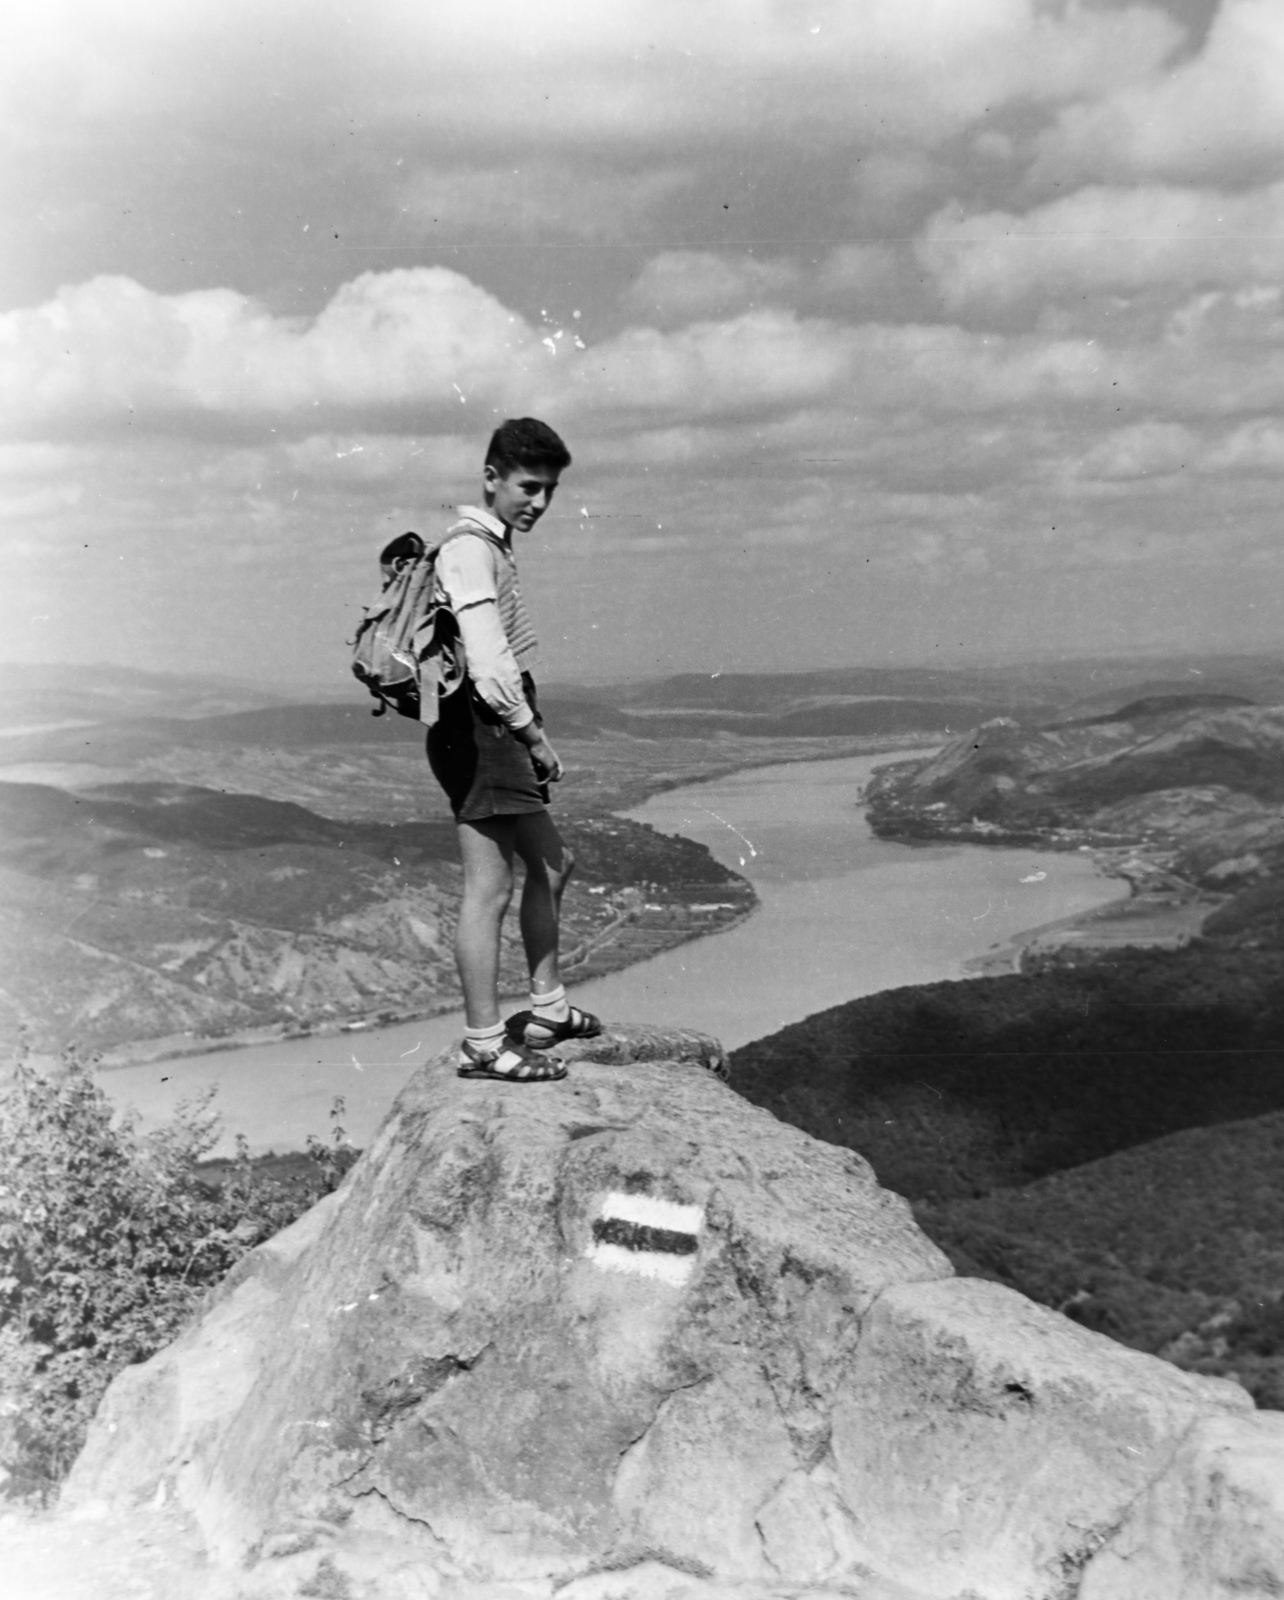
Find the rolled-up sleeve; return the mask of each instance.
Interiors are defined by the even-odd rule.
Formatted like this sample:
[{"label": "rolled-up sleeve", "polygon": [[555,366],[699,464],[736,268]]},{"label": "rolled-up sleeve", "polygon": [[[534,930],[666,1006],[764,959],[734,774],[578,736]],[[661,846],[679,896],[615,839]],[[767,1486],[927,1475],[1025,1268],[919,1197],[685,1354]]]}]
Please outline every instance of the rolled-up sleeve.
[{"label": "rolled-up sleeve", "polygon": [[525,727],[534,719],[522,685],[521,672],[505,634],[499,611],[493,554],[483,538],[463,534],[446,544],[437,558],[437,573],[459,625],[469,674],[482,700],[513,730]]}]

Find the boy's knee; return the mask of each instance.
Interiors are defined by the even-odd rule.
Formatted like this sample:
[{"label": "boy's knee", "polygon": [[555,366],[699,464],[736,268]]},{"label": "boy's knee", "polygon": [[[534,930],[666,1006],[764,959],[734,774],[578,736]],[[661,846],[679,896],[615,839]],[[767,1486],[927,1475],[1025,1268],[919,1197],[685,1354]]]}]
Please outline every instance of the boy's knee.
[{"label": "boy's knee", "polygon": [[473,899],[481,912],[497,922],[502,920],[512,901],[512,886],[508,885],[501,888],[486,889],[480,892]]},{"label": "boy's knee", "polygon": [[510,902],[513,890],[513,879],[511,874],[470,874],[466,872],[463,887],[463,899],[466,904],[482,911],[502,917]]}]

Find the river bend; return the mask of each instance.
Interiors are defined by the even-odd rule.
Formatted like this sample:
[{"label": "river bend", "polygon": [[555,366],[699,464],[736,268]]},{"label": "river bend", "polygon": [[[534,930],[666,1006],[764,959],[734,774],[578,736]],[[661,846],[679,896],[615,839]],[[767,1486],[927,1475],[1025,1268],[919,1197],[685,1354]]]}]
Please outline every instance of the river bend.
[{"label": "river bend", "polygon": [[[873,768],[904,757],[904,753],[757,768],[654,796],[629,816],[700,841],[755,884],[761,908],[743,923],[573,989],[575,1002],[612,1020],[678,1024],[714,1033],[731,1049],[834,1004],[886,988],[963,977],[967,963],[1008,942],[1016,933],[1083,912],[1127,893],[1127,885],[1103,875],[1087,854],[963,845],[906,846],[873,838],[856,799]],[[462,1032],[462,1015],[453,1014],[356,1033],[255,1045],[106,1071],[101,1082],[118,1103],[135,1105],[149,1124],[166,1116],[177,1102],[217,1082],[225,1152],[242,1131],[255,1151],[301,1148],[309,1132],[325,1137],[332,1100],[344,1097],[346,1129],[356,1144],[367,1142],[408,1073]]]}]

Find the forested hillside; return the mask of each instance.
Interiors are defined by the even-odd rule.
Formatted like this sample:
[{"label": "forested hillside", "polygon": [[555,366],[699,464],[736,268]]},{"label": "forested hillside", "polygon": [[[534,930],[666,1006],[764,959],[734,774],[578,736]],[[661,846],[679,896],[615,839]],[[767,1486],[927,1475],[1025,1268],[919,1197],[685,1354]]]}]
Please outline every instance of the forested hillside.
[{"label": "forested hillside", "polygon": [[1019,974],[884,992],[817,1015],[733,1054],[733,1085],[807,1131],[862,1151],[885,1183],[912,1199],[922,1224],[964,1272],[993,1276],[1093,1327],[1202,1371],[1237,1374],[1263,1404],[1284,1408],[1284,706],[1250,704],[1242,695],[1146,694],[1109,711],[1038,725],[1007,719],[987,722],[929,759],[889,766],[866,794],[872,824],[883,837],[1102,848],[1141,885],[1157,875],[1213,908],[1184,949],[1101,948],[1052,932],[1029,953]]}]

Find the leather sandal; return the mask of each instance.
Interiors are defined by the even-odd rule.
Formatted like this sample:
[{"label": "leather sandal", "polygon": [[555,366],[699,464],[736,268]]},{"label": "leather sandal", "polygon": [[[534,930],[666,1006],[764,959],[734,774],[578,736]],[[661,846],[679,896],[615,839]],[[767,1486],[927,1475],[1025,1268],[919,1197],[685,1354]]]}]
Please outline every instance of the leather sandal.
[{"label": "leather sandal", "polygon": [[510,1041],[533,1050],[545,1050],[556,1044],[570,1040],[595,1037],[602,1032],[602,1022],[595,1015],[571,1005],[566,1019],[556,1021],[541,1017],[530,1009],[511,1015],[505,1022],[505,1034]]},{"label": "leather sandal", "polygon": [[560,1080],[567,1076],[567,1066],[558,1058],[537,1055],[525,1044],[506,1041],[499,1051],[493,1055],[478,1050],[466,1038],[462,1045],[462,1057],[456,1073],[459,1077],[510,1082],[543,1082]]}]

